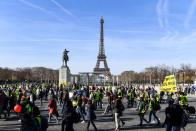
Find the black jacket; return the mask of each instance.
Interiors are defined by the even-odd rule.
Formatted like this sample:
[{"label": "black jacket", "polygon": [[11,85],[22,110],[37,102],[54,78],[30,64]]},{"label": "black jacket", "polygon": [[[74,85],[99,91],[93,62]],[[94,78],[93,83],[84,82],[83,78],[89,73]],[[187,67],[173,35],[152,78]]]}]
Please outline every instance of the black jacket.
[{"label": "black jacket", "polygon": [[183,115],[184,111],[183,110],[180,106],[181,105],[173,105],[172,110],[170,116],[171,114],[171,122],[172,126],[181,126],[182,120],[183,119]]}]

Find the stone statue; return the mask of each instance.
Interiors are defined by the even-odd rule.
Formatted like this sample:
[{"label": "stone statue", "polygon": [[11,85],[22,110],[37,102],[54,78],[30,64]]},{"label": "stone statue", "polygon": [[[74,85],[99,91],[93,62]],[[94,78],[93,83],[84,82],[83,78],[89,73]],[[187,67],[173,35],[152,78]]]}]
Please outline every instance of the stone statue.
[{"label": "stone statue", "polygon": [[65,49],[63,53],[63,66],[66,66],[67,68],[67,62],[69,61],[68,52],[70,52]]}]

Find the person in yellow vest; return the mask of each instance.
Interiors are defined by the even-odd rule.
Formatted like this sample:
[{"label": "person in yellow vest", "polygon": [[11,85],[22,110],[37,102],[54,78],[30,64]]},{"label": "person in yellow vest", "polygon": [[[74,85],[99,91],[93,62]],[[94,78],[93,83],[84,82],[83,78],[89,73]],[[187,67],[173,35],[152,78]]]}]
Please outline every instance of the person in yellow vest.
[{"label": "person in yellow vest", "polygon": [[118,98],[124,99],[123,98],[123,94],[121,89],[120,87],[117,91]]},{"label": "person in yellow vest", "polygon": [[127,104],[127,108],[129,108],[131,104],[131,108],[132,108],[134,104],[135,94],[133,89],[129,89],[131,90],[128,90],[127,99],[128,103]]},{"label": "person in yellow vest", "polygon": [[100,97],[99,99],[100,95],[100,90],[98,88],[95,93],[95,102],[96,108],[100,108],[99,101]]},{"label": "person in yellow vest", "polygon": [[181,92],[179,97],[179,101],[181,108],[186,108],[188,105],[188,99],[185,93]]},{"label": "person in yellow vest", "polygon": [[72,100],[72,104],[75,110],[77,107],[78,103],[77,96],[74,96]]},{"label": "person in yellow vest", "polygon": [[17,100],[19,100],[20,94],[19,89],[18,87],[15,91],[16,96]]},{"label": "person in yellow vest", "polygon": [[91,99],[95,107],[95,111],[97,109],[96,105],[97,107],[96,95],[95,91],[91,91],[89,99]]},{"label": "person in yellow vest", "polygon": [[156,93],[155,97],[155,101],[158,103],[160,103],[160,95]]},{"label": "person in yellow vest", "polygon": [[140,93],[140,97],[142,97],[145,104],[147,104],[149,102],[149,98],[148,93],[144,90],[143,89]]},{"label": "person in yellow vest", "polygon": [[112,86],[109,86],[109,92],[112,92]]},{"label": "person in yellow vest", "polygon": [[40,115],[40,112],[38,107],[36,105],[33,109],[33,117],[35,121],[35,124],[38,130],[42,131],[46,131],[48,127],[48,120],[44,117]]},{"label": "person in yellow vest", "polygon": [[151,99],[150,97],[149,108],[149,112],[150,110],[149,115],[149,124],[151,122],[152,114],[157,121],[158,123],[159,126],[160,124],[160,122],[156,114],[156,110],[157,111],[159,107],[157,107],[158,105],[158,103],[156,103],[160,101],[157,101],[158,100],[154,97],[152,97]]},{"label": "person in yellow vest", "polygon": [[139,100],[138,110],[138,114],[140,118],[140,122],[139,126],[142,126],[144,120],[146,123],[150,123],[144,118],[144,116],[146,112],[146,105],[143,97],[141,97],[139,98],[140,102]]},{"label": "person in yellow vest", "polygon": [[96,105],[98,108],[102,109],[102,104],[103,94],[100,89],[97,89],[97,92],[95,93]]}]

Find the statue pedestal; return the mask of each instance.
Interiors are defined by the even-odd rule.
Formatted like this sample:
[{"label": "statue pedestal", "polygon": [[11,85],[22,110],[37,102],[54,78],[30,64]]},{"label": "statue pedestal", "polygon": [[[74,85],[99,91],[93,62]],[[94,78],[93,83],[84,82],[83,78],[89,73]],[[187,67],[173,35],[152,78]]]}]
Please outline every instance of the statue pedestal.
[{"label": "statue pedestal", "polygon": [[63,87],[68,86],[70,84],[71,80],[71,75],[70,70],[68,66],[62,66],[59,70],[59,86],[63,85]]}]

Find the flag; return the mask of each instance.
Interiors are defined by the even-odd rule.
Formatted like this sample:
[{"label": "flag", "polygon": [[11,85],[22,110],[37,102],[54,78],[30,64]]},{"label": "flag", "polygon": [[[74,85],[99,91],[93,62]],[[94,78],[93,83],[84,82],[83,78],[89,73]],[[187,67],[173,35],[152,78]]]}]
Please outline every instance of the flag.
[{"label": "flag", "polygon": [[177,92],[176,81],[176,80],[174,75],[168,75],[170,76],[166,76],[163,82],[163,84],[160,88],[160,91],[169,92]]}]

